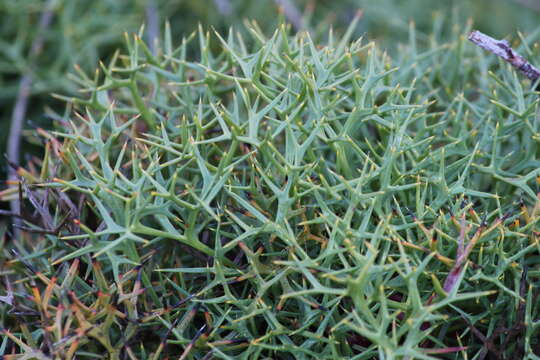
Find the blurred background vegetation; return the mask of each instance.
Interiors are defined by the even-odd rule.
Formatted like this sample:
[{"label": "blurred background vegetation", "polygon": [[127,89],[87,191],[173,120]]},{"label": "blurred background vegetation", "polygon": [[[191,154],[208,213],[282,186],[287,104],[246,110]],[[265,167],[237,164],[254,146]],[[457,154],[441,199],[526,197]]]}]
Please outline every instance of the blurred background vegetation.
[{"label": "blurred background vegetation", "polygon": [[[429,42],[429,35],[437,27],[437,33],[449,34],[453,31],[466,31],[466,25],[470,20],[474,27],[495,37],[517,38],[517,30],[527,34],[533,33],[539,25],[540,7],[535,0],[342,0],[138,0],[127,1],[107,0],[82,1],[66,0],[0,0],[0,63],[0,150],[5,153],[10,124],[22,77],[31,73],[32,79],[28,104],[23,126],[27,135],[36,126],[50,127],[51,123],[48,109],[61,112],[64,104],[52,97],[52,93],[70,95],[76,93],[77,85],[66,76],[74,70],[74,65],[79,65],[84,72],[93,73],[100,60],[107,60],[117,48],[123,46],[123,33],[137,31],[144,22],[159,31],[165,21],[169,20],[177,44],[182,36],[196,30],[199,24],[206,28],[211,26],[222,32],[232,27],[241,31],[243,21],[255,20],[264,31],[270,33],[283,18],[293,23],[294,30],[308,29],[317,39],[331,25],[338,34],[348,25],[357,11],[362,9],[363,15],[355,35],[377,40],[378,44],[394,55],[399,49],[399,44],[408,40],[410,23],[415,23],[418,47]],[[22,140],[21,163],[32,153],[39,152],[41,146]],[[48,6],[52,14],[51,24],[45,30],[39,29],[40,18]],[[32,44],[39,37],[43,37],[43,47],[38,56],[30,56]],[[7,165],[0,168],[0,178],[6,178]]]}]

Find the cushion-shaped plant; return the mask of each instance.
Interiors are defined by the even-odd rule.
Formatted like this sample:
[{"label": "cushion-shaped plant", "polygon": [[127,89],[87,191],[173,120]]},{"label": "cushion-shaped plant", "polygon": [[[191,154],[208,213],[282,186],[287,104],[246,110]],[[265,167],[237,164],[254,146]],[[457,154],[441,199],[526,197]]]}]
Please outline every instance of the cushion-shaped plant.
[{"label": "cushion-shaped plant", "polygon": [[[96,356],[146,358],[178,357],[183,358],[337,358],[432,359],[436,356],[463,357],[498,351],[505,354],[532,354],[537,328],[529,322],[538,316],[537,293],[533,288],[538,256],[537,227],[538,122],[534,120],[537,97],[503,66],[490,76],[487,69],[492,60],[466,43],[463,37],[420,53],[413,42],[404,48],[396,64],[371,43],[349,42],[354,23],[346,34],[337,40],[330,34],[326,46],[316,46],[305,32],[291,37],[284,25],[269,38],[252,25],[249,40],[232,32],[224,38],[201,31],[183,40],[175,50],[168,30],[159,53],[153,55],[138,35],[127,40],[128,54],[118,55],[92,79],[81,73],[79,81],[88,96],[69,100],[78,112],[68,112],[62,121],[66,127],[50,140],[40,176],[46,187],[28,186],[27,193],[42,216],[35,223],[49,231],[39,242],[19,242],[14,266],[21,282],[13,286],[13,294],[23,294],[25,286],[34,289],[32,297],[17,297],[7,318],[14,330],[4,332],[19,352],[42,358]],[[188,52],[190,42],[199,42],[197,54]]]}]

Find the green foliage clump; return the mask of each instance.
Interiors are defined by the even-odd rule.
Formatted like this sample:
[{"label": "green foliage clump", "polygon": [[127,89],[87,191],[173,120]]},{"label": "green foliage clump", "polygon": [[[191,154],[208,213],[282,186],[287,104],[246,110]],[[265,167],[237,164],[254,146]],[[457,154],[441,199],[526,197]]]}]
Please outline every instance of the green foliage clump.
[{"label": "green foliage clump", "polygon": [[[435,34],[428,50],[419,52],[412,27],[409,44],[393,60],[371,43],[349,42],[354,25],[338,40],[330,34],[326,46],[317,46],[305,32],[292,36],[284,25],[269,38],[254,25],[248,28],[249,40],[233,32],[224,37],[199,31],[174,48],[169,30],[155,56],[138,36],[127,39],[127,54],[118,53],[92,78],[81,72],[78,82],[87,97],[68,98],[74,109],[57,119],[65,128],[49,138],[40,174],[21,173],[27,177],[26,193],[38,216],[26,221],[31,230],[42,234],[38,241],[28,236],[3,246],[10,284],[1,306],[4,340],[1,351],[43,359],[96,357],[144,359],[174,358],[391,359],[481,358],[486,355],[538,359],[538,225],[539,125],[535,113],[538,96],[508,68],[471,46],[459,32],[451,43],[437,44]],[[538,47],[531,52],[527,40],[521,50],[538,57]],[[189,54],[195,43],[199,52]]]},{"label": "green foliage clump", "polygon": [[[32,75],[29,92],[29,104],[23,120],[25,128],[21,153],[23,158],[42,151],[41,143],[33,135],[35,126],[49,128],[51,124],[51,110],[58,111],[63,105],[52,97],[50,93],[75,94],[77,89],[67,76],[76,65],[88,73],[94,69],[100,59],[109,60],[121,43],[122,33],[135,31],[143,23],[150,24],[147,8],[153,4],[155,23],[171,20],[175,38],[191,33],[200,23],[223,31],[232,26],[239,28],[244,19],[255,19],[266,33],[275,28],[279,20],[288,17],[279,11],[278,0],[187,0],[179,1],[157,0],[121,1],[109,0],[79,1],[63,0],[0,0],[0,18],[10,20],[0,23],[0,127],[9,129],[23,76]],[[442,1],[420,0],[401,1],[397,0],[372,1],[364,0],[289,0],[302,17],[296,21],[298,29],[310,29],[315,39],[326,33],[329,25],[339,31],[347,27],[358,8],[365,13],[355,35],[366,34],[393,52],[399,42],[406,39],[408,23],[413,20],[418,26],[418,36],[423,43],[429,41],[430,32],[445,29],[439,34],[448,34],[451,27],[465,22],[466,18],[473,18],[480,29],[498,38],[519,30],[530,33],[537,25],[537,10],[526,7],[513,0]],[[41,14],[51,11],[51,23],[43,28],[39,25]],[[0,136],[0,152],[5,153],[9,131]],[[32,55],[32,47],[39,37],[43,42],[38,56]],[[6,178],[7,166],[0,167],[0,178]]]},{"label": "green foliage clump", "polygon": [[[0,24],[0,124],[5,131],[0,136],[0,151],[5,154],[11,118],[19,92],[21,77],[31,75],[32,79],[29,91],[29,103],[24,121],[24,128],[33,130],[36,126],[51,128],[51,113],[62,108],[63,104],[52,97],[50,93],[76,94],[77,88],[75,83],[69,79],[69,74],[76,67],[86,72],[94,71],[100,59],[110,59],[116,49],[122,45],[122,33],[135,31],[144,23],[148,22],[146,10],[149,0],[137,1],[98,0],[92,1],[50,0],[22,0],[18,1],[0,0],[0,18],[7,19]],[[167,1],[155,0],[156,16],[158,21],[166,19],[173,21],[176,36],[193,31],[199,22],[211,24],[217,28],[225,28],[240,21],[246,16],[254,16],[254,5],[246,6],[246,1],[236,2],[240,5],[230,9],[238,16],[223,16],[218,10],[213,0]],[[25,131],[25,142],[21,154],[42,151],[41,144],[33,135],[33,131]],[[50,11],[50,20],[47,26],[40,26],[41,16]],[[265,7],[265,11],[277,13],[277,6],[270,0]],[[7,170],[3,165],[0,169],[0,178],[5,179]],[[37,54],[32,54],[34,45],[41,42],[41,47]]]}]

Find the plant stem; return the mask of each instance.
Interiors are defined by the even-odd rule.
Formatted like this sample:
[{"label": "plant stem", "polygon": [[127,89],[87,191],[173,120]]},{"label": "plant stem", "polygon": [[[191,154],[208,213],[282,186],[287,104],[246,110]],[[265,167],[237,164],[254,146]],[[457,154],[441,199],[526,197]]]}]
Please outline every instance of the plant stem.
[{"label": "plant stem", "polygon": [[291,0],[274,0],[277,5],[279,6],[285,17],[292,25],[298,31],[304,28],[304,24],[301,13]]},{"label": "plant stem", "polygon": [[232,8],[231,4],[229,0],[214,0],[214,4],[215,3],[219,13],[224,16],[228,16],[232,14]]},{"label": "plant stem", "polygon": [[156,124],[153,116],[151,112],[148,108],[143,99],[140,95],[138,91],[136,83],[133,77],[129,85],[129,89],[133,97],[135,104],[147,126],[151,129],[155,129]]},{"label": "plant stem", "polygon": [[479,31],[475,30],[469,34],[469,40],[482,48],[497,55],[510,64],[528,78],[534,82],[540,78],[540,70],[535,67],[510,47],[509,43],[505,40],[497,40]]},{"label": "plant stem", "polygon": [[159,38],[159,14],[156,5],[155,0],[147,0],[147,3],[145,11],[146,13],[147,29],[147,33],[148,41],[149,48],[153,55],[157,54],[156,53],[156,42]]},{"label": "plant stem", "polygon": [[[44,39],[44,35],[52,20],[54,14],[53,10],[57,0],[48,0],[40,17],[38,30],[36,37],[32,43],[29,56],[29,67],[26,74],[22,76],[19,86],[19,89],[12,115],[7,147],[7,155],[8,161],[16,166],[20,165],[20,147],[23,124],[26,114],[33,80],[32,69],[33,62],[40,53],[43,47]],[[17,198],[10,201],[11,212],[15,214],[20,214],[21,206],[19,199]],[[18,179],[16,168],[10,166],[8,176],[9,180],[14,181]],[[17,225],[21,225],[21,219],[14,217],[14,221]],[[14,237],[18,237],[19,233],[18,228],[14,228]]]}]

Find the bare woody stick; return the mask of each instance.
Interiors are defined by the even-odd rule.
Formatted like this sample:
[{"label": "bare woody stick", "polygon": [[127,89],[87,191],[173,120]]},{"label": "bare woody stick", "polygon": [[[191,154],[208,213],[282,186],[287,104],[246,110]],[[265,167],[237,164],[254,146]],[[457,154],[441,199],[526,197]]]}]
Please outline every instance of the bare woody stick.
[{"label": "bare woody stick", "polygon": [[302,14],[300,11],[291,0],[274,0],[275,3],[280,7],[280,11],[282,11],[287,20],[291,23],[295,30],[298,31],[304,28],[304,22],[302,18]]},{"label": "bare woody stick", "polygon": [[505,40],[496,40],[487,35],[486,35],[479,31],[475,30],[469,34],[468,39],[475,44],[488,51],[493,53],[512,65],[515,68],[533,82],[537,81],[540,77],[540,70],[535,67],[510,47],[509,43]]},{"label": "bare woody stick", "polygon": [[533,10],[538,11],[540,12],[540,3],[535,0],[516,0],[516,2],[517,2],[523,6]]},{"label": "bare woody stick", "polygon": [[232,4],[231,6],[230,0],[214,0],[214,4],[215,3],[219,13],[224,16],[228,16],[232,14]]},{"label": "bare woody stick", "polygon": [[[36,36],[32,43],[29,56],[29,60],[31,65],[26,74],[22,77],[20,81],[18,94],[12,114],[7,149],[7,157],[9,162],[18,166],[20,159],[20,151],[21,135],[24,121],[26,116],[28,101],[30,96],[33,78],[32,71],[32,65],[41,52],[44,44],[46,31],[51,23],[54,14],[55,0],[48,0],[40,17],[38,29]],[[20,202],[17,198],[10,202],[11,211],[16,214],[20,214]],[[16,168],[10,166],[8,175],[10,181],[17,181],[18,177],[16,172]],[[19,234],[18,230],[14,229],[14,237],[17,238]],[[15,224],[20,224],[21,222],[19,218],[14,218]]]},{"label": "bare woody stick", "polygon": [[146,13],[146,19],[148,28],[147,33],[148,42],[150,51],[155,55],[156,53],[156,42],[159,38],[159,16],[155,1],[156,0],[147,0],[145,11]]}]

